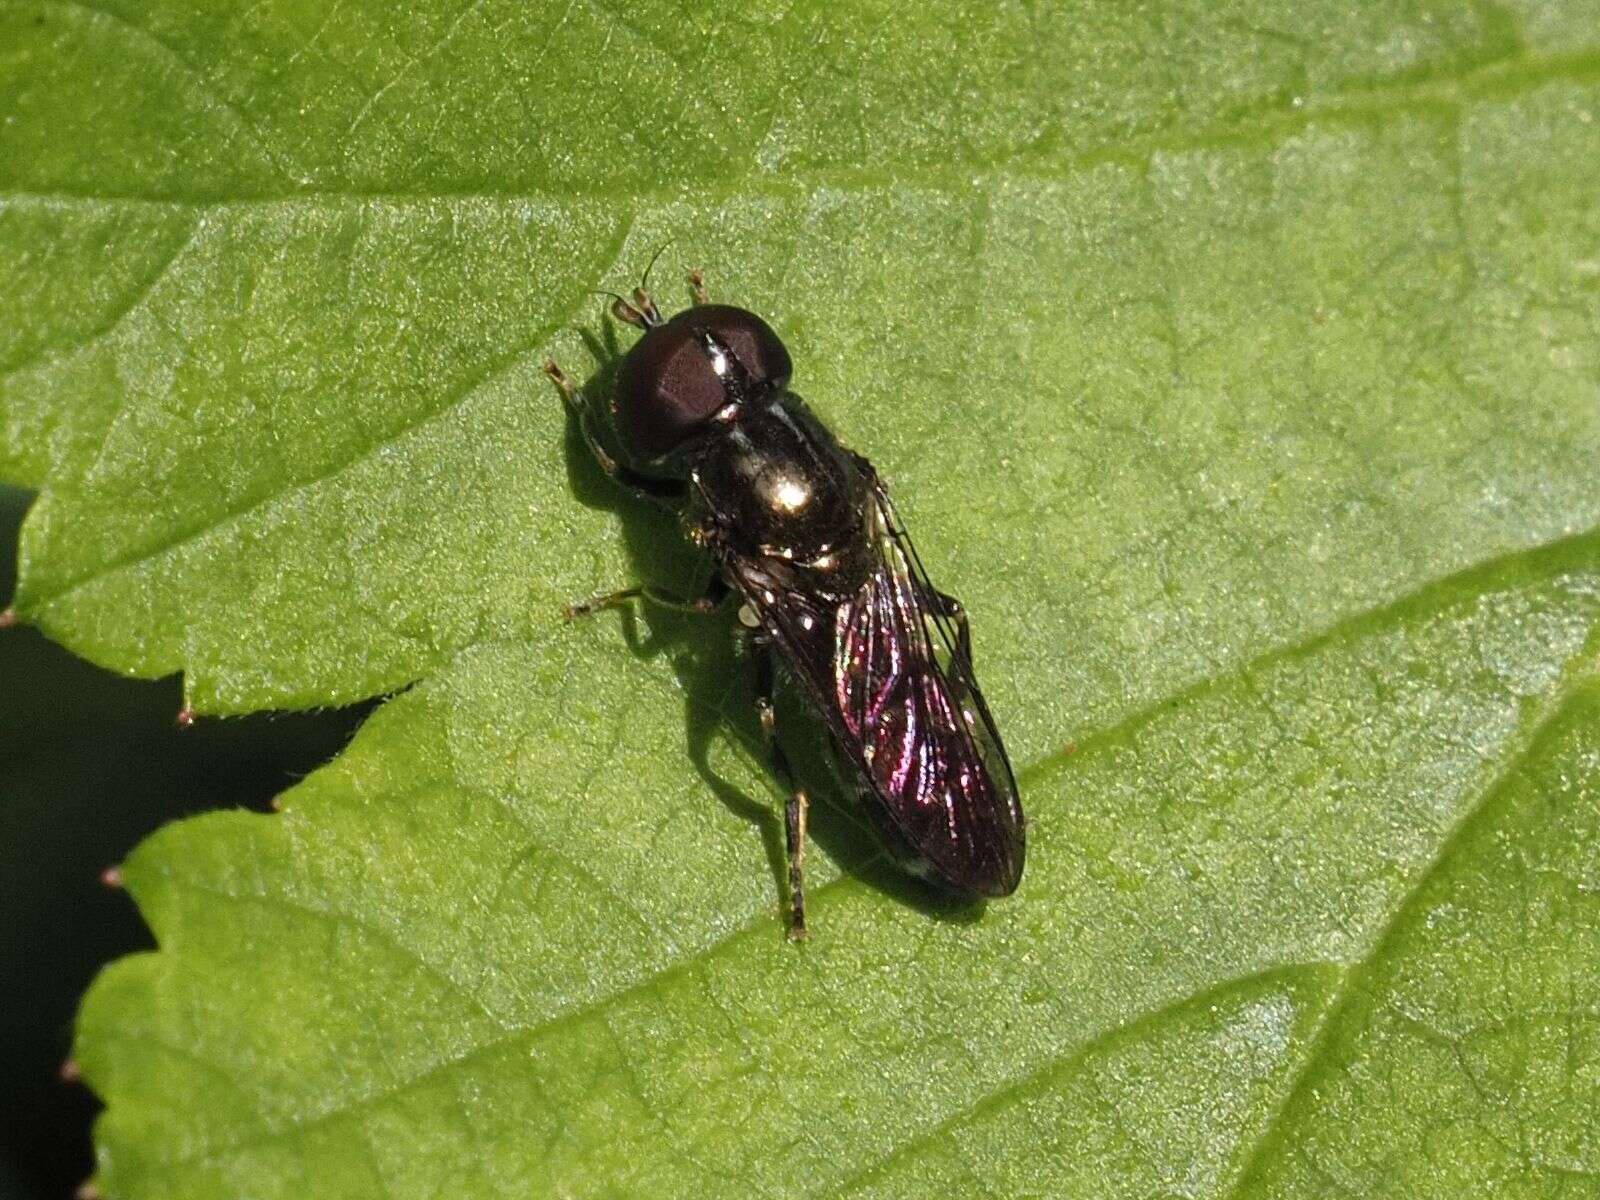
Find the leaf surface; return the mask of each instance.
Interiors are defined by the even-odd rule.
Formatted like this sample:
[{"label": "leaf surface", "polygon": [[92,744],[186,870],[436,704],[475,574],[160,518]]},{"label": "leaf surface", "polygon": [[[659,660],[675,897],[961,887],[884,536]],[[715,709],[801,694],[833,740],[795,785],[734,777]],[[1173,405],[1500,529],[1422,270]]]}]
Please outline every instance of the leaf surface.
[{"label": "leaf surface", "polygon": [[[1589,4],[1124,6],[503,4],[100,4],[6,0],[0,34],[0,472],[41,492],[24,530],[17,611],[92,660],[140,676],[183,671],[188,702],[209,714],[339,703],[412,685],[271,818],[228,813],[174,825],[137,851],[125,873],[162,949],[111,967],[85,1004],[78,1053],[103,1097],[101,1182],[115,1195],[681,1194],[1309,1195],[1587,1194],[1600,1172],[1595,801],[1600,412],[1600,17]],[[794,950],[777,935],[773,785],[759,764],[728,632],[659,617],[562,627],[560,602],[640,577],[670,586],[695,574],[669,523],[614,494],[586,460],[537,367],[547,353],[587,376],[607,357],[595,289],[627,284],[670,237],[653,284],[674,308],[683,268],[703,265],[717,295],[768,314],[795,354],[797,390],[889,478],[936,579],[972,612],[979,670],[1022,776],[1032,855],[1020,896],[966,920],[895,883],[846,805],[819,812],[814,945]]]}]

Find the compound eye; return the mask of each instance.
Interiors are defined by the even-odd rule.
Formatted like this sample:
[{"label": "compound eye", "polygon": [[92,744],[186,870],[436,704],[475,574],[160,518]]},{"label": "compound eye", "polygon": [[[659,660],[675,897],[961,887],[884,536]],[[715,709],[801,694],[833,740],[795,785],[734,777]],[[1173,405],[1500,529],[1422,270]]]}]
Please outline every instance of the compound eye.
[{"label": "compound eye", "polygon": [[616,385],[616,422],[618,434],[636,461],[651,462],[676,449],[699,425],[720,410],[727,401],[724,384],[715,372],[700,341],[690,327],[673,322],[650,329],[628,352],[620,368]]},{"label": "compound eye", "polygon": [[711,333],[729,349],[755,385],[786,386],[792,374],[792,364],[788,351],[771,327],[760,317],[744,309],[722,305],[705,305],[688,310],[679,316],[693,319],[695,324]]}]

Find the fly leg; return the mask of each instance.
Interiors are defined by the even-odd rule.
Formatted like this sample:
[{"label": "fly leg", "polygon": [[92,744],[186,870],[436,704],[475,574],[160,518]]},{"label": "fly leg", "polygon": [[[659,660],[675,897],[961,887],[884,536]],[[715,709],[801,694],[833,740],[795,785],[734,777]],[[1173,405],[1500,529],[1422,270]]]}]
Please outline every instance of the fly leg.
[{"label": "fly leg", "polygon": [[803,884],[803,864],[809,802],[805,791],[796,785],[788,759],[777,739],[773,688],[774,676],[772,654],[768,645],[752,640],[751,647],[754,657],[756,704],[763,737],[771,764],[780,781],[791,792],[785,807],[785,828],[789,883],[789,939],[797,942],[807,938]]},{"label": "fly leg", "polygon": [[593,429],[590,405],[584,400],[572,379],[550,358],[543,363],[543,371],[555,383],[568,409],[573,412],[585,444],[604,473],[619,484],[655,500],[669,503],[684,499],[688,487],[682,481],[657,479],[634,471],[611,456],[600,443]]},{"label": "fly leg", "polygon": [[568,621],[605,609],[617,606],[636,598],[673,610],[698,615],[709,615],[719,607],[731,590],[720,574],[714,574],[700,596],[687,598],[673,595],[648,586],[637,586],[600,594],[583,601],[566,605],[562,611]]},{"label": "fly leg", "polygon": [[704,285],[703,272],[699,269],[695,269],[689,272],[689,278],[692,298],[695,305],[705,305],[710,302],[708,292]]},{"label": "fly leg", "polygon": [[970,669],[972,662],[972,654],[969,625],[966,611],[963,606],[956,598],[935,590],[933,594],[935,601],[934,606],[939,610],[940,614],[954,623],[957,631],[957,650]]}]

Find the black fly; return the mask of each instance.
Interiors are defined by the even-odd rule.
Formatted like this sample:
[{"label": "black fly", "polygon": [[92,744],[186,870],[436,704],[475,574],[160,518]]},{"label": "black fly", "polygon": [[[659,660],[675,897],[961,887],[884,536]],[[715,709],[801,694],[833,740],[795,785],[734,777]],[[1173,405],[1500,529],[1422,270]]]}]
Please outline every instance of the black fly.
[{"label": "black fly", "polygon": [[682,602],[633,587],[569,607],[570,617],[639,596],[709,613],[732,591],[742,601],[738,616],[751,641],[760,721],[774,768],[792,794],[786,808],[792,938],[805,937],[802,867],[808,803],[776,738],[772,695],[774,650],[829,733],[838,756],[850,766],[886,845],[906,869],[956,894],[1004,896],[1016,890],[1024,867],[1024,821],[1013,773],[974,676],[966,615],[958,602],[932,586],[881,482],[869,461],[842,446],[789,387],[791,356],[767,322],[744,309],[709,303],[699,271],[690,276],[696,305],[665,321],[643,286],[611,305],[613,314],[645,331],[620,363],[610,421],[621,455],[613,458],[597,438],[591,406],[555,362],[545,362],[602,469],[619,482],[678,510],[691,540],[711,550],[718,567],[704,597]]}]

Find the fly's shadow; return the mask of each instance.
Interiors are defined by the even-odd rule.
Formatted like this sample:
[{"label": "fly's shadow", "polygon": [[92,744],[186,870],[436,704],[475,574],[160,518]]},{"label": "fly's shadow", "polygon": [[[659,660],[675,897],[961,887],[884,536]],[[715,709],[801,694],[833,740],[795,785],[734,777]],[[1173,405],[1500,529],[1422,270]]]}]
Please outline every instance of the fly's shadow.
[{"label": "fly's shadow", "polygon": [[[767,762],[756,707],[753,665],[737,615],[738,598],[735,594],[710,615],[685,613],[642,599],[616,606],[617,618],[625,644],[641,660],[667,656],[685,694],[685,750],[708,791],[736,815],[759,828],[777,896],[783,897],[788,873],[780,786],[775,778],[765,796],[752,796],[717,772],[711,761],[712,744],[720,729],[732,734],[758,764]],[[780,670],[777,704],[782,741],[799,780],[813,798],[808,835],[846,872],[937,919],[966,923],[981,915],[983,901],[952,897],[907,875],[886,855],[854,793],[854,786],[830,749],[828,734]],[[610,480],[588,448],[576,412],[568,405],[564,448],[570,486],[580,504],[613,513],[621,525],[631,576],[614,582],[620,587],[639,585],[678,595],[699,595],[715,567],[709,556],[688,542],[676,513]],[[602,320],[599,333],[585,327],[577,330],[594,365],[579,391],[592,410],[608,414],[622,355],[615,325]],[[615,436],[604,424],[596,432],[608,452],[615,453]],[[579,619],[603,620],[604,612]]]}]

